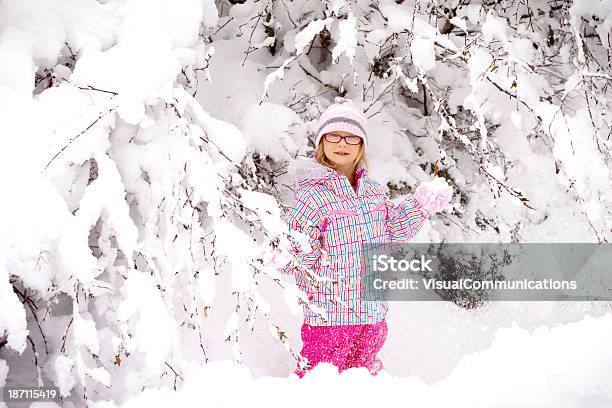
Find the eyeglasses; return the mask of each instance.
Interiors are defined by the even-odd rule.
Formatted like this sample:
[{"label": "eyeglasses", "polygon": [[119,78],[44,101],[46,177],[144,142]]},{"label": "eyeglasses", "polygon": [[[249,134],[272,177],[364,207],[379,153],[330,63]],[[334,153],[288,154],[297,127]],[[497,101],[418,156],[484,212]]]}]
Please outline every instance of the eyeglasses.
[{"label": "eyeglasses", "polygon": [[358,145],[360,144],[362,140],[360,136],[353,135],[343,136],[337,134],[331,133],[329,133],[324,135],[324,139],[328,142],[333,143],[339,143],[341,139],[344,139],[347,144],[352,145]]}]

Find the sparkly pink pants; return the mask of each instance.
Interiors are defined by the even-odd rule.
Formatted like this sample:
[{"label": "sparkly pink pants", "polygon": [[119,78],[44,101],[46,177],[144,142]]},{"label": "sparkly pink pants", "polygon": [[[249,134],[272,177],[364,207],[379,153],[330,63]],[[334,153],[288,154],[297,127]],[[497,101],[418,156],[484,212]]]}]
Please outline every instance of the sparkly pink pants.
[{"label": "sparkly pink pants", "polygon": [[295,372],[301,379],[308,371],[321,362],[326,362],[337,366],[339,372],[352,367],[365,367],[375,376],[382,368],[382,363],[376,356],[382,347],[386,338],[388,329],[385,319],[375,324],[333,326],[311,326],[303,323],[301,330],[303,345],[301,355],[307,359],[309,363],[307,368],[303,370],[298,367]]}]

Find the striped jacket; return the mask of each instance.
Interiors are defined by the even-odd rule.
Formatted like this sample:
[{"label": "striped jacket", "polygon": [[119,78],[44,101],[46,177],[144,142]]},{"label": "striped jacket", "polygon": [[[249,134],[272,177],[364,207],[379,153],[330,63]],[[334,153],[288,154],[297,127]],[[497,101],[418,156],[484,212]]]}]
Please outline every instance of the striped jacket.
[{"label": "striped jacket", "polygon": [[383,319],[388,309],[388,301],[376,300],[365,300],[360,296],[361,284],[361,243],[405,242],[413,238],[427,220],[429,215],[412,195],[399,204],[390,203],[385,188],[368,176],[363,166],[358,166],[355,174],[357,189],[353,189],[348,179],[334,170],[313,161],[310,165],[310,174],[302,175],[298,183],[293,207],[287,218],[288,229],[306,234],[309,245],[301,245],[297,239],[291,239],[295,260],[283,268],[283,273],[294,273],[297,285],[307,294],[314,308],[304,305],[305,324],[321,326],[340,325],[373,324]]}]

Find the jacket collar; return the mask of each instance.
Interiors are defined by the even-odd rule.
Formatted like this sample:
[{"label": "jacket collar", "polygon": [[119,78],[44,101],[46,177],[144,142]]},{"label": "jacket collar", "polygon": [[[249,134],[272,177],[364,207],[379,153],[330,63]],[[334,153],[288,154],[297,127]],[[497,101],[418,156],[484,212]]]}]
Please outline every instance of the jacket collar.
[{"label": "jacket collar", "polygon": [[[350,184],[346,178],[335,170],[329,167],[320,164],[314,159],[310,159],[304,166],[300,168],[298,180],[298,186],[300,189],[310,185],[313,185],[323,183],[331,187],[339,187],[343,185],[343,183]],[[357,179],[357,193],[361,195],[362,185],[365,181],[367,174],[365,166],[361,161],[356,167],[355,172],[355,176]]]}]

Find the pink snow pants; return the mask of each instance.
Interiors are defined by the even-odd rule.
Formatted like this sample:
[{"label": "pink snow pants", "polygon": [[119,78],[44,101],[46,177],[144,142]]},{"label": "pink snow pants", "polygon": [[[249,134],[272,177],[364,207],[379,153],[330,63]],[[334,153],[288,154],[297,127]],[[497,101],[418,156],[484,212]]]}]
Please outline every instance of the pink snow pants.
[{"label": "pink snow pants", "polygon": [[339,372],[352,367],[366,367],[372,375],[376,375],[382,368],[382,362],[375,357],[382,347],[386,338],[388,330],[386,322],[384,319],[374,324],[330,326],[311,326],[303,323],[301,330],[303,345],[301,355],[307,359],[309,363],[307,368],[303,370],[298,367],[295,372],[301,379],[307,372],[321,362],[326,362],[337,366]]}]

